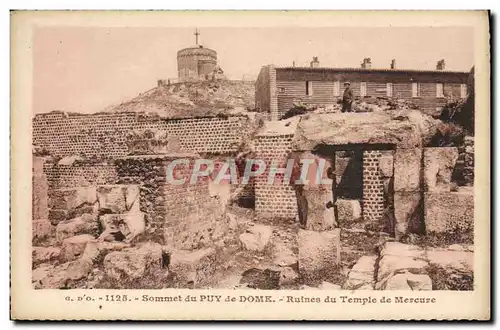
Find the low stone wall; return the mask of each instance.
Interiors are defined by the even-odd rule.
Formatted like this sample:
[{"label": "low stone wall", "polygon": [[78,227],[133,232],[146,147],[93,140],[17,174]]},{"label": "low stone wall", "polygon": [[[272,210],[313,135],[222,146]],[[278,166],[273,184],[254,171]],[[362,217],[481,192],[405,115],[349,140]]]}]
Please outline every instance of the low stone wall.
[{"label": "low stone wall", "polygon": [[[147,239],[182,249],[193,249],[211,245],[214,240],[220,238],[227,229],[227,223],[221,220],[224,203],[221,199],[229,197],[209,190],[209,177],[200,178],[195,185],[189,183],[194,159],[199,157],[191,154],[181,155],[135,156],[120,158],[112,162],[98,163],[82,162],[69,165],[45,164],[47,175],[47,190],[43,192],[36,186],[34,192],[34,197],[45,195],[47,202],[45,219],[40,214],[42,198],[34,198],[37,215],[34,220],[49,219],[48,224],[37,222],[34,226],[34,236],[47,235],[61,222],[68,221],[84,214],[115,214],[115,220],[123,220],[124,215],[131,210],[125,207],[127,192],[134,187],[138,201],[134,212],[144,214],[145,229],[141,231]],[[176,185],[166,181],[167,165],[179,157],[192,161],[189,166],[177,166],[174,175],[188,178],[186,184]],[[44,172],[41,173],[33,178],[41,177]]]},{"label": "low stone wall", "polygon": [[215,240],[220,238],[228,228],[228,224],[222,217],[222,207],[218,199],[210,196],[209,189],[209,179],[205,177],[198,180],[196,184],[190,184],[189,179],[192,172],[193,161],[189,166],[180,165],[175,168],[174,175],[176,179],[187,178],[186,184],[174,184],[168,181],[166,175],[169,164],[178,158],[194,160],[198,157],[194,155],[183,154],[179,155],[131,156],[115,160],[119,184],[134,184],[140,186],[140,209],[146,216],[147,232],[148,238],[179,249],[193,249],[208,246]]}]

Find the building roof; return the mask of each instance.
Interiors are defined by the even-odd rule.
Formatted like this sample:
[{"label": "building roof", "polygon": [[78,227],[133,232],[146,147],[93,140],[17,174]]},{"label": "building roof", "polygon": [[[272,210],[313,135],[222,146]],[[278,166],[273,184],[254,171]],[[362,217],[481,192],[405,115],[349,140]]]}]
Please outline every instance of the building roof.
[{"label": "building roof", "polygon": [[177,56],[184,55],[196,55],[200,54],[205,55],[203,54],[208,54],[216,56],[217,52],[215,50],[208,48],[207,48],[200,45],[196,47],[190,47],[182,49],[177,51]]},{"label": "building roof", "polygon": [[280,66],[274,67],[278,70],[286,70],[309,71],[325,71],[348,72],[381,72],[388,73],[392,72],[409,73],[434,73],[441,74],[445,73],[452,74],[469,74],[469,71],[460,71],[438,70],[427,70],[405,69],[401,69],[379,68],[369,68],[371,69],[363,68],[345,68],[323,67],[314,67]]}]

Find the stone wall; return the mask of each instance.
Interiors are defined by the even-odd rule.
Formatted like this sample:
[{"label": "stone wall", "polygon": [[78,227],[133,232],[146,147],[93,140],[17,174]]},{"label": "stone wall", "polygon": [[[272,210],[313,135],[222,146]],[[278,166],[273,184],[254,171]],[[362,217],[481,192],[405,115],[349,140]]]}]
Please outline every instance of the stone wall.
[{"label": "stone wall", "polygon": [[[83,161],[75,162],[71,165],[63,165],[46,163],[45,167],[48,179],[45,193],[48,198],[47,218],[52,226],[47,230],[45,224],[34,224],[34,228],[43,225],[39,232],[50,233],[50,228],[55,229],[59,223],[71,220],[87,213],[96,215],[100,210],[117,218],[123,218],[129,210],[122,207],[109,207],[102,205],[112,200],[114,205],[126,202],[126,198],[118,196],[122,190],[138,189],[138,209],[133,212],[144,214],[146,239],[182,249],[192,249],[210,245],[213,240],[220,237],[227,228],[227,224],[222,219],[222,206],[220,194],[211,194],[208,187],[210,179],[206,177],[199,179],[196,184],[189,184],[194,159],[198,157],[191,154],[173,155],[134,156],[119,158],[114,161],[95,163]],[[174,176],[187,177],[186,184],[176,185],[166,181],[166,169],[168,164],[179,157],[190,160],[189,166],[176,166]],[[34,197],[40,195],[40,189],[36,188]],[[38,199],[33,198],[35,202],[39,205]],[[36,221],[42,215],[37,215]],[[105,196],[104,199],[96,196]]]},{"label": "stone wall", "polygon": [[291,153],[293,134],[285,134],[281,135],[266,135],[258,136],[255,143],[256,149],[256,159],[260,159],[266,162],[266,172],[255,178],[255,210],[258,215],[264,217],[289,218],[295,218],[297,214],[297,201],[294,187],[288,182],[284,182],[277,180],[272,184],[267,184],[269,169],[269,165],[272,161],[279,162],[281,168],[285,168],[288,157]]},{"label": "stone wall", "polygon": [[108,184],[112,184],[116,182],[117,178],[114,164],[110,161],[97,162],[83,161],[66,165],[52,162],[45,163],[43,170],[46,176],[51,189],[68,188],[92,186]]},{"label": "stone wall", "polygon": [[61,112],[52,112],[47,114],[37,114],[33,120],[33,144],[42,148],[52,155],[60,157],[78,155],[86,157],[111,158],[124,156],[128,154],[128,148],[126,142],[126,134],[132,130],[157,129],[164,130],[168,136],[175,136],[179,141],[181,150],[188,152],[223,154],[233,153],[237,151],[249,118],[244,116],[168,119],[131,112],[116,113],[78,114],[72,114]]},{"label": "stone wall", "polygon": [[363,152],[363,217],[366,222],[378,222],[382,217],[385,205],[384,196],[384,186],[382,177],[380,173],[379,163],[382,153],[378,150],[367,150]]},{"label": "stone wall", "polygon": [[[209,178],[205,177],[199,179],[196,184],[189,184],[194,159],[198,156],[182,154],[184,155],[130,156],[116,160],[118,183],[130,185],[138,185],[140,190],[140,207],[146,218],[146,228],[148,239],[180,249],[195,249],[208,246],[215,240],[220,238],[227,229],[227,223],[222,218],[222,209],[218,199],[210,196],[209,189]],[[185,184],[175,184],[168,181],[166,176],[168,164],[179,158],[192,160],[188,166],[181,165],[175,166],[174,178],[178,179],[187,178]]]}]

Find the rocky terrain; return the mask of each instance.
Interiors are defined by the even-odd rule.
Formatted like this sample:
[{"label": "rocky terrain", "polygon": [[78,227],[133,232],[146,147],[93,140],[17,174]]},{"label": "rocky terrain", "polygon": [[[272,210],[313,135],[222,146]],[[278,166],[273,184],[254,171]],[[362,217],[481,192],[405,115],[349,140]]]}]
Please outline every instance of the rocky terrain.
[{"label": "rocky terrain", "polygon": [[[396,242],[386,233],[364,229],[359,223],[352,223],[341,230],[340,243],[340,263],[327,272],[305,276],[307,270],[299,270],[299,264],[305,261],[312,263],[317,262],[318,256],[314,249],[315,242],[309,241],[302,242],[298,223],[294,221],[264,222],[256,218],[252,210],[230,205],[224,215],[229,225],[229,232],[211,247],[193,252],[178,250],[152,242],[135,243],[133,239],[108,236],[103,240],[98,218],[89,213],[61,223],[56,228],[55,239],[35,238],[33,250],[33,284],[35,288],[166,288],[170,287],[252,289],[308,289],[313,288],[335,290],[473,290],[473,245],[466,241],[448,245],[449,242],[428,239],[417,243],[418,245]],[[299,243],[310,247],[299,254]]]},{"label": "rocky terrain", "polygon": [[255,92],[254,82],[248,81],[214,80],[216,81],[206,81],[177,83],[169,85],[159,86],[140,94],[133,99],[107,109],[107,111],[120,112],[144,112],[150,114],[156,114],[162,117],[171,118],[199,117],[217,115],[226,115],[255,110],[254,102]]},{"label": "rocky terrain", "polygon": [[[84,187],[57,190],[57,194],[50,196],[50,214],[33,220],[33,288],[126,288],[155,289],[176,287],[187,288],[305,289],[312,288],[339,290],[473,290],[474,251],[470,233],[462,237],[455,232],[399,237],[398,242],[381,228],[366,226],[361,219],[361,202],[352,200],[337,200],[342,228],[323,230],[304,230],[297,219],[265,219],[257,216],[253,209],[240,207],[226,197],[224,203],[201,204],[216,208],[217,217],[210,218],[201,212],[197,214],[209,234],[193,235],[194,230],[183,230],[178,236],[184,236],[186,242],[206,240],[207,244],[180,249],[164,245],[145,229],[144,210],[139,209],[140,188],[130,184]],[[297,123],[266,123],[264,130],[282,133],[297,130],[292,143],[300,150],[308,150],[320,144],[330,145],[388,143],[404,147],[419,148],[440,144],[452,134],[444,130],[442,121],[412,110],[412,105],[396,101],[380,100],[375,103],[362,102],[355,104],[355,111],[368,114],[338,114],[339,106],[308,108],[289,114]],[[146,112],[169,118],[180,118],[213,115],[225,116],[254,110],[254,86],[252,82],[218,81],[193,82],[159,86],[108,110],[116,112]],[[451,188],[452,171],[458,158],[462,156],[462,180],[470,184],[473,180],[473,138],[462,138],[461,152],[451,148],[437,152],[436,164],[426,164],[425,182],[436,194],[430,195],[427,213],[439,214],[444,201],[439,190],[442,185],[459,200],[461,191],[456,187]],[[147,198],[141,197],[149,212],[164,221],[163,215],[154,210],[170,194],[150,188],[162,181],[147,177],[154,182],[143,189]],[[473,209],[461,210],[468,203],[462,203],[444,223],[471,224]],[[248,153],[254,152],[251,134],[239,148]],[[180,203],[193,204],[193,200],[174,201]],[[454,204],[456,199],[448,199],[449,206]],[[256,129],[262,125],[255,120]]]}]

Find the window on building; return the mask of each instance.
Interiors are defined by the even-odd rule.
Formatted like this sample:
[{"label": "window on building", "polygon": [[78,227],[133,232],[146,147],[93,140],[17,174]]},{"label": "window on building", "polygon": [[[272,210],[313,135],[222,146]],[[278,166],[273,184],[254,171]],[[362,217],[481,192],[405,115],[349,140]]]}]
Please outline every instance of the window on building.
[{"label": "window on building", "polygon": [[387,83],[386,86],[386,94],[388,97],[392,97],[393,95],[393,84],[391,83]]},{"label": "window on building", "polygon": [[419,83],[415,82],[413,83],[412,84],[412,97],[419,97],[420,95],[420,87]]},{"label": "window on building", "polygon": [[436,97],[440,97],[440,98],[444,97],[444,88],[442,83],[437,83],[436,86]]},{"label": "window on building", "polygon": [[334,96],[340,96],[340,81],[334,81],[334,87],[333,92]]},{"label": "window on building", "polygon": [[306,81],[306,95],[313,95],[312,81]]},{"label": "window on building", "polygon": [[281,87],[278,89],[279,93],[285,93],[286,91],[287,90],[283,87]]},{"label": "window on building", "polygon": [[465,84],[461,84],[460,87],[460,97],[462,98],[466,98],[467,96],[467,85]]},{"label": "window on building", "polygon": [[367,95],[366,84],[366,82],[361,82],[360,85],[360,96],[363,97]]}]

